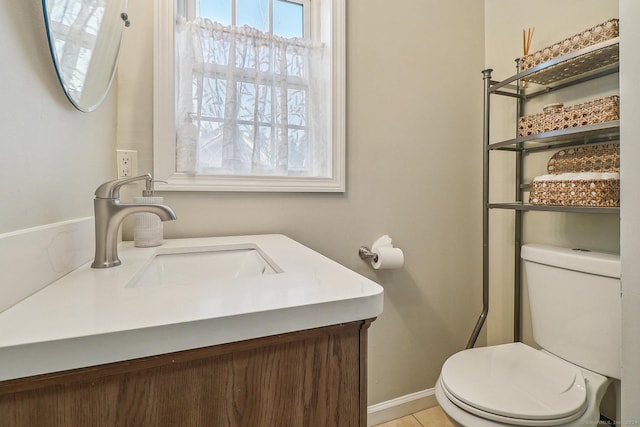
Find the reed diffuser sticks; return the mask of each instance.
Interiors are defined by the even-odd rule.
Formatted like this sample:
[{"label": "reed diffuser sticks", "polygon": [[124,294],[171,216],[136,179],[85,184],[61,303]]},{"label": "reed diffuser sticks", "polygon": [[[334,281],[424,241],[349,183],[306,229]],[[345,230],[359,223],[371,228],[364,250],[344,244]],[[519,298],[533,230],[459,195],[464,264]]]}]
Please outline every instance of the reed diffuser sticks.
[{"label": "reed diffuser sticks", "polygon": [[525,33],[525,29],[522,30],[523,48],[524,56],[528,55],[529,53],[532,40],[534,31],[535,31],[535,28],[528,28]]}]

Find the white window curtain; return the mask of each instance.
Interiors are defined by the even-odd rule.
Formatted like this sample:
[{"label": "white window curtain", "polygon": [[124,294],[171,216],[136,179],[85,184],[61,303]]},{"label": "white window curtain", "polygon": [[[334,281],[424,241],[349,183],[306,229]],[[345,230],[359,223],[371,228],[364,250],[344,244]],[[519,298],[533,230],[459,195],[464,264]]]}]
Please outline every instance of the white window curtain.
[{"label": "white window curtain", "polygon": [[180,24],[177,32],[178,86],[176,172],[190,174],[215,175],[326,177],[331,173],[331,150],[328,125],[330,121],[328,116],[330,97],[329,81],[330,57],[325,46],[316,44],[304,39],[288,39],[265,33],[250,27],[224,26],[206,19],[199,18],[193,21]]}]

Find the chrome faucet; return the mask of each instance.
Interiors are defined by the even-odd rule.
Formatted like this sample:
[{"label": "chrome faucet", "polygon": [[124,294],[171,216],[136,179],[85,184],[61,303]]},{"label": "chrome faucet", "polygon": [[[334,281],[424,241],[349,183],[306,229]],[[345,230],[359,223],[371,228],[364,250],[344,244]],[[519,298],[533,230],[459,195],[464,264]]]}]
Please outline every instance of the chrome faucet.
[{"label": "chrome faucet", "polygon": [[153,179],[149,173],[141,176],[120,179],[106,182],[97,188],[94,201],[95,223],[95,256],[91,268],[107,268],[117,266],[121,264],[117,251],[117,240],[119,227],[126,216],[135,213],[152,213],[160,217],[161,221],[174,220],[178,218],[169,206],[158,204],[129,204],[121,203],[119,199],[119,190],[121,186],[140,180],[145,180],[149,182]]}]

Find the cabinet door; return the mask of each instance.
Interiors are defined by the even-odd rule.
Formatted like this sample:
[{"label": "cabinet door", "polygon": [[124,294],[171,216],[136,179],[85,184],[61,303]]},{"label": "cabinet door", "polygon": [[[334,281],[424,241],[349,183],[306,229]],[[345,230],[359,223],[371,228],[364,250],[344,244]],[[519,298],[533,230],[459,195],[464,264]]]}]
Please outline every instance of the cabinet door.
[{"label": "cabinet door", "polygon": [[201,426],[366,426],[366,335],[371,321],[361,321],[206,348],[0,383],[0,426]]}]

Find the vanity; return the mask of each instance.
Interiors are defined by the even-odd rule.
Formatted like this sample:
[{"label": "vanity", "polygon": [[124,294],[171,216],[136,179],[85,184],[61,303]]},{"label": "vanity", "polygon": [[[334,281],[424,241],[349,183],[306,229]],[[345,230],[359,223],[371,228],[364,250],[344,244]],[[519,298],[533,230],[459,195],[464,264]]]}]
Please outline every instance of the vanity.
[{"label": "vanity", "polygon": [[275,426],[301,426],[314,425],[366,426],[367,331],[372,322],[382,311],[383,290],[379,285],[281,234],[168,240],[160,248],[134,248],[130,241],[120,245],[121,266],[109,269],[91,269],[88,262],[0,314],[0,426],[31,425]]}]

